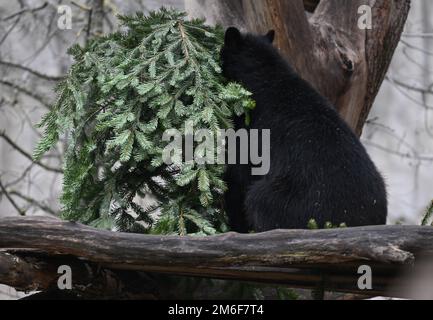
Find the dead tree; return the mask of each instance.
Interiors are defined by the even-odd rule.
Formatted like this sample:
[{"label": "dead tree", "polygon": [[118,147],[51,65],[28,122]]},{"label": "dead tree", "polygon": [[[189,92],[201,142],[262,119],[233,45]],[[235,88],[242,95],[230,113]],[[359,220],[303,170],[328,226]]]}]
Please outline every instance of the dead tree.
[{"label": "dead tree", "polygon": [[[215,0],[186,0],[187,11],[193,16],[206,18],[209,23],[218,23],[224,26],[236,26],[246,31],[264,33],[271,29],[276,29],[276,45],[287,59],[302,77],[309,82],[335,105],[342,116],[356,132],[360,135],[376,96],[383,81],[398,43],[410,9],[410,0],[353,0],[349,1],[341,0]],[[362,17],[363,4],[372,8],[372,29],[360,28],[358,22]],[[305,10],[312,12],[307,14]]]}]

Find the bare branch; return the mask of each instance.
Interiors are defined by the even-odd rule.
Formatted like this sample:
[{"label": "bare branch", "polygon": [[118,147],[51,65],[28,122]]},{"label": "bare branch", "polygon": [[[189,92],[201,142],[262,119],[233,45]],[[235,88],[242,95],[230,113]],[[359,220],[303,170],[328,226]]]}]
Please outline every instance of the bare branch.
[{"label": "bare branch", "polygon": [[57,173],[63,173],[63,170],[46,165],[38,161],[34,161],[32,155],[24,150],[19,146],[8,136],[2,131],[0,131],[0,137],[4,139],[5,141],[26,158],[37,165],[46,170],[51,171]]},{"label": "bare branch", "polygon": [[403,32],[402,37],[409,38],[433,38],[433,33],[404,33]]},{"label": "bare branch", "polygon": [[415,160],[420,161],[429,162],[433,162],[433,156],[411,155],[413,154],[408,153],[404,153],[387,147],[382,146],[376,143],[369,141],[364,141],[365,144],[390,154],[398,156],[402,158]]},{"label": "bare branch", "polygon": [[60,214],[48,206],[30,197],[24,195],[17,191],[13,190],[12,189],[9,193],[9,195],[18,197],[19,198],[27,202],[29,205],[34,206],[49,214],[53,216],[57,216]]},{"label": "bare branch", "polygon": [[82,4],[78,3],[75,1],[71,1],[71,4],[77,7],[82,10],[87,11],[88,11],[88,12],[92,10],[92,8]]},{"label": "bare branch", "polygon": [[10,87],[32,98],[40,103],[45,107],[48,109],[51,109],[51,106],[49,102],[45,101],[45,98],[44,98],[33,92],[14,83],[7,80],[1,79],[0,80],[0,84]]},{"label": "bare branch", "polygon": [[21,18],[21,16],[18,16],[15,20],[14,22],[9,28],[0,40],[0,47],[4,43],[10,34],[15,28],[18,24]]},{"label": "bare branch", "polygon": [[432,86],[424,88],[425,87],[421,87],[414,85],[410,85],[396,78],[388,76],[387,75],[385,79],[402,87],[411,91],[414,91],[423,94],[432,94],[433,96],[433,88]]},{"label": "bare branch", "polygon": [[20,216],[25,216],[25,211],[21,209],[8,192],[0,180],[0,186],[1,194],[4,194],[9,201],[16,210]]},{"label": "bare branch", "polygon": [[64,79],[64,77],[51,76],[49,75],[43,74],[37,71],[22,65],[13,63],[11,62],[1,61],[0,59],[0,64],[3,65],[23,70],[23,71],[28,72],[38,77],[51,81],[60,81]]},{"label": "bare branch", "polygon": [[34,13],[47,7],[48,3],[49,2],[44,2],[41,6],[34,8],[25,8],[2,19],[4,20],[2,21],[6,21],[15,17],[22,14],[30,12],[30,13]]}]

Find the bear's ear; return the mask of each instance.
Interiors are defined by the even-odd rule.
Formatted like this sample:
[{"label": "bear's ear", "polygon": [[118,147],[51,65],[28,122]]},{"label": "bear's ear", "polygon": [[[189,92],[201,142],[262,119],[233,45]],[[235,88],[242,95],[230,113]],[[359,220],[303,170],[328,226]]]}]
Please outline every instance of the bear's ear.
[{"label": "bear's ear", "polygon": [[228,28],[225,34],[225,45],[227,46],[231,46],[233,47],[239,45],[242,41],[242,37],[241,33],[238,29],[234,27],[229,27],[231,28]]},{"label": "bear's ear", "polygon": [[275,36],[275,30],[271,30],[265,35],[265,39],[269,41],[272,44],[274,42]]}]

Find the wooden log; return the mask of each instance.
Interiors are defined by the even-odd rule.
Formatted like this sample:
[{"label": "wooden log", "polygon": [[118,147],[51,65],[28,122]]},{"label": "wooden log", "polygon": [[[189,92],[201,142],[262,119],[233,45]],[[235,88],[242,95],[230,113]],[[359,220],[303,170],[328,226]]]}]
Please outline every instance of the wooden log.
[{"label": "wooden log", "polygon": [[[197,237],[155,236],[117,233],[95,229],[75,223],[37,217],[38,218],[7,218],[0,220],[0,248],[20,250],[24,255],[27,249],[36,249],[43,252],[47,257],[70,256],[94,263],[108,269],[138,271],[223,279],[231,279],[289,285],[293,287],[314,288],[319,282],[328,290],[369,294],[387,294],[387,289],[392,283],[394,286],[400,272],[412,267],[422,256],[433,258],[433,228],[412,226],[386,226],[323,230],[280,230],[259,234],[243,235],[232,233],[209,237]],[[374,279],[374,290],[367,292],[360,291],[357,285],[358,276],[357,271],[360,265],[372,266]],[[8,275],[4,270],[0,275],[0,283],[16,286]],[[8,268],[6,263],[0,271]]]}]

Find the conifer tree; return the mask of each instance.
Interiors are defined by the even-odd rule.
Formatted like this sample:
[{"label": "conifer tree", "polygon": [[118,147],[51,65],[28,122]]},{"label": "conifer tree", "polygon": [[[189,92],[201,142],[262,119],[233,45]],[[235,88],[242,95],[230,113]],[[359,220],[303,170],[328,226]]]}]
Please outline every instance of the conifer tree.
[{"label": "conifer tree", "polygon": [[[238,84],[227,82],[222,76],[219,61],[219,54],[223,40],[223,29],[207,26],[200,20],[187,21],[185,13],[164,9],[145,15],[139,13],[134,16],[119,16],[122,31],[92,40],[84,48],[76,45],[69,50],[75,61],[66,78],[56,89],[58,97],[50,112],[44,117],[40,126],[45,128],[45,133],[35,150],[34,157],[38,159],[59,141],[65,133],[68,137],[65,155],[63,190],[61,200],[63,217],[97,227],[122,231],[167,234],[192,234],[207,235],[226,231],[225,215],[221,207],[221,196],[226,188],[223,178],[224,166],[216,165],[182,163],[182,159],[177,159],[173,165],[163,163],[162,152],[167,143],[162,141],[163,132],[174,128],[185,134],[185,122],[193,123],[195,128],[207,128],[216,134],[219,129],[232,128],[232,115],[242,115],[254,107],[250,94]],[[142,206],[140,200],[150,196],[157,198],[155,206]]]}]

